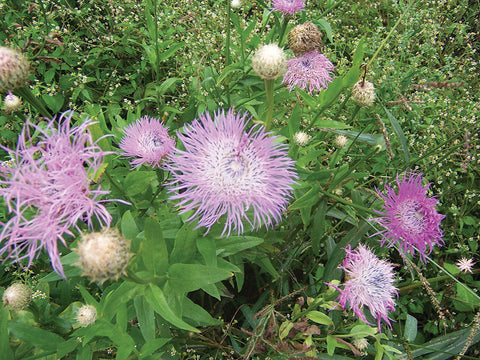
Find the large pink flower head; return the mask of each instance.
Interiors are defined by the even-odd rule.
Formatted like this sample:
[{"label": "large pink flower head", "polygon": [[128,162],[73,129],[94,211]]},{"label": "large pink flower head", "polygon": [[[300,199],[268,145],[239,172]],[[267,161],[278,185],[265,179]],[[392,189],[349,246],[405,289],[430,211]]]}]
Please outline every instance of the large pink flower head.
[{"label": "large pink flower head", "polygon": [[[54,127],[54,118],[44,127],[27,122],[19,138],[16,150],[5,149],[14,156],[12,167],[0,167],[0,195],[4,197],[9,211],[13,216],[3,226],[0,236],[0,254],[4,260],[10,258],[17,262],[27,257],[29,267],[41,249],[45,248],[50,258],[53,269],[64,276],[57,241],[66,245],[64,234],[73,235],[69,228],[73,227],[78,230],[77,221],[84,221],[91,229],[93,218],[108,226],[111,221],[111,216],[98,198],[109,192],[101,190],[99,185],[95,190],[90,188],[92,177],[102,168],[102,161],[105,154],[93,140],[88,127],[92,122],[87,120],[79,126],[70,127],[70,122],[73,112],[62,114],[58,120],[58,127]],[[31,134],[32,130],[39,135],[35,137]]]},{"label": "large pink flower head", "polygon": [[128,126],[123,130],[125,134],[120,143],[120,147],[125,153],[124,155],[128,157],[137,157],[130,162],[132,166],[137,167],[144,163],[154,167],[160,167],[164,158],[175,148],[175,142],[168,134],[168,129],[164,127],[161,121],[155,118],[145,116]]},{"label": "large pink flower head", "polygon": [[319,91],[328,87],[328,82],[332,81],[334,66],[328,59],[326,56],[316,51],[312,51],[303,55],[290,60],[287,63],[287,70],[284,76],[282,83],[286,84],[291,92],[296,86],[303,90],[308,89],[310,95],[314,90]]},{"label": "large pink flower head", "polygon": [[411,173],[400,180],[397,174],[398,194],[389,185],[385,185],[386,195],[378,191],[379,194],[385,202],[383,206],[383,212],[377,212],[383,216],[372,220],[378,222],[385,229],[376,234],[383,234],[381,242],[382,246],[387,242],[389,247],[399,242],[399,251],[405,254],[409,251],[413,256],[416,248],[422,259],[425,261],[425,256],[432,251],[434,245],[442,246],[443,242],[442,238],[443,234],[439,226],[441,221],[445,216],[438,213],[435,207],[438,201],[432,197],[428,198],[426,195],[430,184],[422,187],[422,174]]},{"label": "large pink flower head", "polygon": [[272,0],[273,10],[276,11],[280,11],[284,14],[283,15],[287,14],[291,16],[297,11],[303,11],[304,9],[304,0]]},{"label": "large pink flower head", "polygon": [[393,268],[391,264],[385,261],[379,259],[367,248],[360,244],[357,250],[352,250],[350,245],[345,248],[346,256],[341,267],[345,272],[345,281],[343,290],[334,285],[329,284],[341,292],[337,300],[343,309],[351,308],[357,317],[366,323],[371,324],[367,321],[364,311],[364,306],[367,306],[372,316],[377,319],[378,328],[380,329],[380,324],[382,319],[391,327],[388,311],[394,311],[395,307],[394,296],[398,294],[397,289],[393,286],[394,278]]},{"label": "large pink flower head", "polygon": [[294,163],[287,155],[288,150],[285,145],[276,142],[276,137],[268,135],[262,126],[255,126],[247,131],[247,114],[236,116],[231,108],[227,113],[223,111],[215,113],[214,120],[208,112],[200,116],[189,125],[184,125],[184,133],[176,133],[186,150],[179,150],[170,158],[171,162],[167,165],[175,179],[169,191],[176,193],[170,198],[180,200],[178,204],[182,213],[195,210],[189,220],[198,219],[198,227],[204,226],[209,230],[222,216],[226,215],[225,225],[222,235],[226,232],[228,237],[233,227],[239,234],[244,232],[243,220],[247,221],[253,229],[258,229],[262,223],[269,227],[281,220],[281,213],[285,209],[297,176],[293,168]]}]

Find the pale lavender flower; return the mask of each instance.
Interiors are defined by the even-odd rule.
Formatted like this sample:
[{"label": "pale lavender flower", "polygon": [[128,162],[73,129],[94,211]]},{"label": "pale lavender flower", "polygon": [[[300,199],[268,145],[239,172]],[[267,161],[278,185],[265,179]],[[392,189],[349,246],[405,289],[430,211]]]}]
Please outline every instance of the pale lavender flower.
[{"label": "pale lavender flower", "polygon": [[386,195],[378,191],[379,194],[385,202],[383,206],[383,212],[376,211],[383,216],[372,220],[378,222],[385,229],[373,235],[382,234],[383,236],[381,241],[382,247],[386,242],[389,247],[399,242],[399,249],[401,253],[405,254],[409,251],[413,256],[416,249],[424,262],[426,255],[432,251],[434,245],[442,246],[444,242],[442,238],[443,234],[440,228],[440,223],[445,216],[438,213],[435,207],[438,201],[433,197],[426,196],[430,183],[422,187],[422,174],[409,173],[408,178],[406,174],[401,181],[397,174],[398,194],[389,185],[385,185]]},{"label": "pale lavender flower", "polygon": [[398,295],[397,289],[393,285],[394,279],[393,266],[389,263],[379,259],[367,248],[360,244],[357,250],[352,250],[350,245],[345,248],[346,256],[341,267],[345,272],[345,282],[342,289],[335,285],[328,284],[341,292],[337,300],[343,309],[351,308],[356,316],[366,323],[371,325],[367,320],[364,311],[365,306],[368,308],[372,316],[376,319],[379,330],[381,326],[380,324],[382,319],[391,327],[388,311],[394,311],[395,307],[394,295]]},{"label": "pale lavender flower", "polygon": [[170,198],[180,200],[178,206],[183,213],[193,210],[194,212],[189,220],[198,219],[198,227],[206,227],[208,231],[222,216],[226,215],[225,224],[222,235],[226,232],[228,237],[233,227],[240,235],[244,230],[242,220],[246,220],[253,229],[258,229],[262,223],[268,227],[280,222],[282,213],[285,209],[297,176],[293,168],[294,163],[287,155],[288,150],[286,146],[276,142],[277,137],[268,135],[262,127],[257,125],[246,131],[247,115],[234,114],[231,108],[227,114],[223,111],[215,113],[214,118],[207,112],[189,125],[185,125],[183,133],[176,133],[186,150],[179,150],[170,158],[171,162],[167,165],[175,180],[170,187],[170,192],[176,193]]},{"label": "pale lavender flower", "polygon": [[465,257],[460,258],[462,259],[457,260],[456,265],[458,269],[462,272],[466,273],[468,272],[473,273],[473,271],[472,270],[475,264],[475,263],[473,260],[473,258],[468,259]]},{"label": "pale lavender flower", "polygon": [[291,16],[292,15],[297,11],[303,11],[304,9],[304,0],[272,0],[273,10],[276,11],[280,11],[285,15],[287,14]]},{"label": "pale lavender flower", "polygon": [[0,236],[0,254],[3,260],[10,258],[15,262],[28,258],[28,268],[43,247],[50,257],[53,270],[64,276],[58,249],[58,241],[66,246],[65,235],[73,235],[70,229],[72,227],[78,230],[77,221],[84,221],[91,229],[93,218],[108,226],[111,221],[111,216],[98,198],[109,192],[101,190],[99,185],[94,189],[90,188],[92,178],[102,167],[102,161],[105,154],[93,140],[88,127],[93,123],[88,119],[78,126],[70,127],[70,122],[73,112],[62,114],[58,120],[58,127],[54,127],[54,118],[44,127],[27,122],[19,138],[16,150],[5,149],[13,156],[13,166],[0,168],[0,195],[4,197],[9,211],[13,216],[3,226]]},{"label": "pale lavender flower", "polygon": [[328,59],[326,56],[316,51],[312,51],[299,57],[292,59],[287,62],[287,70],[284,76],[282,83],[286,84],[291,92],[296,86],[303,90],[309,89],[308,90],[310,94],[314,91],[319,91],[328,87],[328,82],[332,81],[334,66]]},{"label": "pale lavender flower", "polygon": [[168,129],[164,127],[161,121],[155,118],[145,116],[128,126],[123,130],[125,134],[120,143],[120,148],[125,152],[124,155],[128,157],[138,157],[130,161],[131,166],[137,167],[143,164],[147,164],[153,167],[160,167],[164,158],[175,148],[175,142],[168,134]]}]

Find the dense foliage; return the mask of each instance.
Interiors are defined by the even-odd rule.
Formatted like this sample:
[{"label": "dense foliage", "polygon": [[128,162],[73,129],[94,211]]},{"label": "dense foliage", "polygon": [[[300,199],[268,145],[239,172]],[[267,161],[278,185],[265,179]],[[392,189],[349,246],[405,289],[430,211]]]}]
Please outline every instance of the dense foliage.
[{"label": "dense foliage", "polygon": [[[30,64],[31,70],[25,83],[25,64],[18,71],[8,63],[11,55],[0,53],[0,91],[3,100],[0,127],[1,258],[0,287],[4,304],[0,311],[0,352],[2,359],[357,359],[477,359],[480,355],[480,287],[478,247],[480,238],[479,82],[480,8],[476,0],[285,1],[129,0],[8,0],[0,2],[0,45],[18,51]],[[308,21],[311,39],[319,29],[321,36],[312,47],[294,46],[295,27]],[[135,148],[137,142],[145,145],[143,153]],[[279,44],[260,53],[263,45]],[[273,53],[276,62],[265,63]]]}]

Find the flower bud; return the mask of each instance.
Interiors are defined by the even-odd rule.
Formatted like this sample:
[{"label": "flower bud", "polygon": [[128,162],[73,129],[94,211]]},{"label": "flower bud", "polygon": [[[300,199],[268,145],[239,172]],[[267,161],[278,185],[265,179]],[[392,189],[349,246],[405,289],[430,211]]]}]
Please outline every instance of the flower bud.
[{"label": "flower bud", "polygon": [[124,274],[130,258],[132,255],[129,251],[129,242],[121,236],[116,229],[105,228],[101,232],[97,232],[82,234],[82,238],[77,247],[74,251],[79,255],[79,260],[74,264],[84,270],[82,275],[91,278],[91,281],[95,281],[101,284],[108,279],[118,280],[119,276]]},{"label": "flower bud", "polygon": [[242,4],[241,1],[242,0],[231,0],[231,7],[234,8],[240,8]]},{"label": "flower bud", "polygon": [[276,44],[272,43],[273,44],[264,45],[258,48],[256,52],[252,58],[252,68],[261,78],[266,79],[275,79],[283,75],[287,68],[287,61],[285,53],[283,49]]},{"label": "flower bud", "polygon": [[31,288],[27,285],[23,283],[15,283],[6,289],[3,295],[3,302],[5,306],[9,306],[10,310],[17,311],[22,310],[30,304],[32,296],[32,292]]},{"label": "flower bud", "polygon": [[295,143],[299,146],[305,146],[308,142],[310,138],[310,136],[304,132],[298,132],[294,134],[293,139]]},{"label": "flower bud", "polygon": [[4,109],[7,111],[12,112],[17,110],[21,107],[22,103],[22,102],[19,97],[13,94],[9,91],[9,92],[4,99]]},{"label": "flower bud", "polygon": [[335,139],[335,145],[339,148],[344,148],[348,143],[348,138],[344,135],[338,135]]},{"label": "flower bud", "polygon": [[4,47],[0,47],[0,91],[6,89],[13,89],[19,87],[24,86],[30,73],[30,67],[27,61],[21,53],[12,49]]},{"label": "flower bud", "polygon": [[97,319],[97,312],[95,307],[91,305],[83,305],[78,309],[76,319],[79,325],[83,327],[85,327],[94,324]]},{"label": "flower bud", "polygon": [[367,107],[371,106],[374,102],[375,98],[375,89],[372,83],[368,81],[360,80],[353,87],[352,92],[352,96],[358,105],[362,107]]},{"label": "flower bud", "polygon": [[297,55],[303,55],[312,51],[322,52],[321,51],[323,47],[321,36],[322,38],[322,35],[317,26],[308,21],[303,24],[298,25],[291,29],[291,30],[288,34],[288,44],[290,49]]}]

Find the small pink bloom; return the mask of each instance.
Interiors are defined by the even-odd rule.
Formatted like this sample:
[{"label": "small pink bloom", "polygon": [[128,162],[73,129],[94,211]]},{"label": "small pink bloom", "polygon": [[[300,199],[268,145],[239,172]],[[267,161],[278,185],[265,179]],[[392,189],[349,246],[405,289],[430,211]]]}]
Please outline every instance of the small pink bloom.
[{"label": "small pink bloom", "polygon": [[285,14],[292,15],[297,11],[303,11],[304,9],[304,0],[272,0],[273,10],[276,11],[281,11],[285,16]]}]

